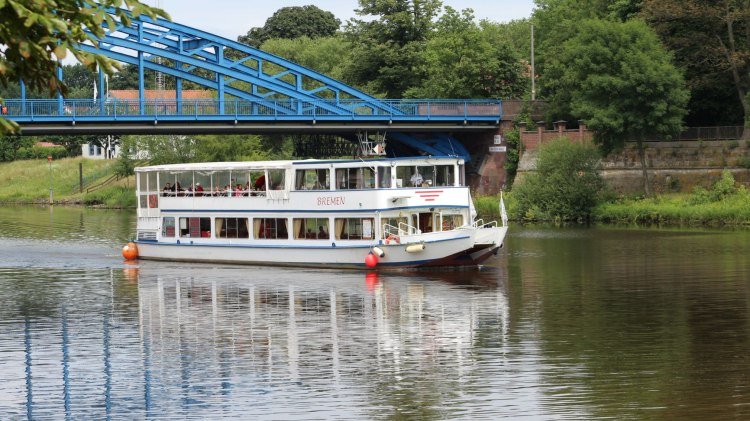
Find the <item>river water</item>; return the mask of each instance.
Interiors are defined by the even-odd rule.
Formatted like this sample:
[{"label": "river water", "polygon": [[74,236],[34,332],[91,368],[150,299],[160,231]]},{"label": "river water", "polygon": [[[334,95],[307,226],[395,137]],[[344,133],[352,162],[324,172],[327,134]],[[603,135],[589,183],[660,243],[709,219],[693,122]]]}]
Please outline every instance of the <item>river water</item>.
[{"label": "river water", "polygon": [[360,272],[144,262],[124,264],[118,251],[134,230],[134,212],[75,208],[3,207],[0,216],[0,419],[218,419],[497,419],[748,419],[750,408],[750,232],[690,229],[512,227],[504,251],[483,270],[370,274]]}]

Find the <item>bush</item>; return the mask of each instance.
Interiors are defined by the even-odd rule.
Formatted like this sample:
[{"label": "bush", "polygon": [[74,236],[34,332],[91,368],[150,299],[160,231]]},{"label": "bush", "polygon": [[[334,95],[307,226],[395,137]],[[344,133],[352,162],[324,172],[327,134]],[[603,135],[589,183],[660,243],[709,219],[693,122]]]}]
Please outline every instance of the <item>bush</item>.
[{"label": "bush", "polygon": [[605,184],[599,173],[600,161],[599,151],[592,145],[575,144],[564,138],[562,138],[541,146],[537,162],[537,171],[528,175],[517,185],[513,187],[514,205],[511,209],[512,217],[533,220],[589,220],[593,210],[598,202],[598,196]]},{"label": "bush", "polygon": [[693,205],[702,204],[720,201],[737,193],[738,191],[734,178],[730,171],[724,169],[721,179],[716,182],[709,191],[701,187],[696,187],[694,190],[692,195],[689,200],[689,203]]},{"label": "bush", "polygon": [[63,146],[45,147],[31,146],[33,147],[23,147],[18,150],[17,159],[21,160],[38,159],[47,159],[48,156],[52,156],[55,160],[63,158],[68,156],[68,152]]}]

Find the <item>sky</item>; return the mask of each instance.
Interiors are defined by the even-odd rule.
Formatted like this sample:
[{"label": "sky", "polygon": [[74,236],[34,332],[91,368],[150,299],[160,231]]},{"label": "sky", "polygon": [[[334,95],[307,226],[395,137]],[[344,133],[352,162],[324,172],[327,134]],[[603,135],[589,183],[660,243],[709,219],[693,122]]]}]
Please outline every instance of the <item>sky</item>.
[{"label": "sky", "polygon": [[[354,11],[358,6],[357,0],[280,0],[276,1],[238,0],[142,0],[145,4],[156,5],[157,3],[171,15],[173,21],[231,39],[244,34],[252,27],[260,27],[277,10],[283,7],[313,4],[320,8],[331,12],[344,23],[349,19],[355,16]],[[477,18],[501,22],[530,17],[534,4],[533,0],[443,0],[443,4],[458,10],[472,8]]]}]

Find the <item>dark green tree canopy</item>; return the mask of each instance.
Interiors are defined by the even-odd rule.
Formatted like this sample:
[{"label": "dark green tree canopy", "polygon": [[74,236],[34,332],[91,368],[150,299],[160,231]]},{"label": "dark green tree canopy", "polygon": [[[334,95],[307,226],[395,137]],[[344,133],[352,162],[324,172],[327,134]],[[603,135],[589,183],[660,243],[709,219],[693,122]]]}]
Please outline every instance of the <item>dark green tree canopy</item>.
[{"label": "dark green tree canopy", "polygon": [[259,28],[253,28],[244,36],[240,36],[237,40],[257,48],[268,39],[293,39],[305,36],[309,38],[327,37],[335,34],[341,25],[341,21],[332,13],[321,9],[313,5],[285,7],[276,11],[271,17],[267,19],[263,27]]},{"label": "dark green tree canopy", "polygon": [[[685,71],[689,85],[694,94],[690,105],[692,110],[691,119],[705,124],[737,111],[740,117],[735,117],[734,124],[744,121],[750,122],[750,45],[750,3],[746,0],[719,0],[715,1],[691,0],[644,0],[643,16],[656,31],[667,46],[674,52],[676,61]],[[714,118],[700,118],[706,114]]]},{"label": "dark green tree canopy", "polygon": [[579,22],[579,33],[561,45],[557,54],[549,63],[544,79],[549,90],[551,103],[560,114],[582,119],[596,132],[596,137],[608,149],[628,139],[643,139],[645,135],[677,133],[680,129],[689,97],[681,72],[671,63],[671,55],[663,48],[654,32],[642,20],[633,20],[623,23],[593,19]]},{"label": "dark green tree canopy", "polygon": [[424,75],[420,72],[422,61],[421,55],[442,5],[441,0],[359,0],[360,8],[355,11],[360,16],[371,18],[365,19],[353,19],[347,23],[347,33],[354,46],[351,61],[345,72],[348,76],[348,82],[361,87],[375,94],[381,94],[391,98],[401,98],[407,89],[419,85]]},{"label": "dark green tree canopy", "polygon": [[431,35],[421,56],[422,66],[421,71],[425,76],[420,85],[407,91],[405,96],[427,98],[518,98],[523,96],[527,89],[528,78],[524,77],[524,69],[521,60],[507,41],[497,36],[498,32],[480,28],[475,21],[471,10],[467,9],[460,13],[447,6],[446,11],[436,24],[436,29]]}]

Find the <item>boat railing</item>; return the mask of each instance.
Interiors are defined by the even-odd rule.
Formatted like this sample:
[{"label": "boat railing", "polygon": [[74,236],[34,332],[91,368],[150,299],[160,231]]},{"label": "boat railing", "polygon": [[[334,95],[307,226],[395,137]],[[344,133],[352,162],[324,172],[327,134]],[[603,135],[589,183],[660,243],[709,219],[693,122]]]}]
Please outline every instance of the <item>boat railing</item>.
[{"label": "boat railing", "polygon": [[498,226],[498,222],[493,220],[493,221],[486,222],[485,223],[483,219],[479,219],[475,221],[474,221],[472,225],[473,228],[491,228],[496,227]]},{"label": "boat railing", "polygon": [[399,226],[399,228],[400,233],[402,230],[406,233],[421,234],[421,230],[417,229],[417,228],[412,226],[407,223],[403,222],[399,222],[398,228]]},{"label": "boat railing", "polygon": [[232,189],[227,191],[175,191],[163,191],[159,193],[163,197],[267,197],[267,191],[263,190],[259,191],[253,190],[236,190]]},{"label": "boat railing", "polygon": [[383,223],[383,234],[384,238],[388,238],[390,236],[400,236],[400,233],[398,228],[389,224],[385,223],[384,225]]}]

